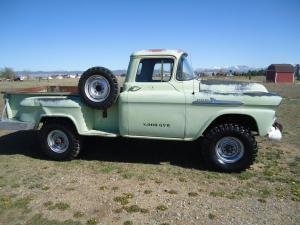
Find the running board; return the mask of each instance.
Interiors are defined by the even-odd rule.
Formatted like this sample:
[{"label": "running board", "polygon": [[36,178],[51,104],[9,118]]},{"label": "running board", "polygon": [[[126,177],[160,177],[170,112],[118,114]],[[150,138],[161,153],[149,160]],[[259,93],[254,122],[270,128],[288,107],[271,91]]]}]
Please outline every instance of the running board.
[{"label": "running board", "polygon": [[89,130],[89,131],[82,133],[81,134],[81,135],[86,136],[95,136],[110,137],[117,137],[120,135],[113,133],[106,132],[95,130]]}]

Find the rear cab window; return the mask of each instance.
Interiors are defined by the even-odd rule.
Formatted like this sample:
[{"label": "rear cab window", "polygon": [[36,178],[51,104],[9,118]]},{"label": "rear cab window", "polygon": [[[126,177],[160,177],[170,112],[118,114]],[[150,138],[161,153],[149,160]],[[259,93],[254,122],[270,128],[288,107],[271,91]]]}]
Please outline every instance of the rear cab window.
[{"label": "rear cab window", "polygon": [[172,76],[174,65],[174,59],[170,58],[148,58],[150,59],[145,58],[140,61],[137,71],[135,81],[138,82],[169,82]]}]

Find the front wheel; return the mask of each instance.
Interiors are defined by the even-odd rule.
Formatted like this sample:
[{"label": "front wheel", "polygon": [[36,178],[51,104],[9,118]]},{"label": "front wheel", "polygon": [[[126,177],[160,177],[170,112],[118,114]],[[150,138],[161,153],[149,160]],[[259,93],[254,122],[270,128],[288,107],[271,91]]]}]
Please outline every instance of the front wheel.
[{"label": "front wheel", "polygon": [[248,128],[237,124],[221,124],[211,129],[206,135],[204,139],[204,155],[206,159],[215,169],[226,172],[239,172],[248,168],[254,162],[257,152],[257,145],[255,139]]},{"label": "front wheel", "polygon": [[40,137],[41,147],[44,153],[49,157],[54,160],[70,160],[74,158],[79,154],[80,150],[80,140],[79,136],[72,126],[67,123],[59,122],[46,122],[41,129],[40,133]]}]

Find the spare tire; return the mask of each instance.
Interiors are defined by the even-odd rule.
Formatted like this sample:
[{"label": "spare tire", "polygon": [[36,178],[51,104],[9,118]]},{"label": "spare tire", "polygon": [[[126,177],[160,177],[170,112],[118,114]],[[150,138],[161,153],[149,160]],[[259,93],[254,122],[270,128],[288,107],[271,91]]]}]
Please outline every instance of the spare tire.
[{"label": "spare tire", "polygon": [[118,97],[119,93],[119,88],[117,79],[113,73],[109,70],[103,67],[92,67],[84,72],[81,77],[78,84],[79,92],[82,98],[87,105],[91,107],[104,110],[108,108],[115,103]]}]

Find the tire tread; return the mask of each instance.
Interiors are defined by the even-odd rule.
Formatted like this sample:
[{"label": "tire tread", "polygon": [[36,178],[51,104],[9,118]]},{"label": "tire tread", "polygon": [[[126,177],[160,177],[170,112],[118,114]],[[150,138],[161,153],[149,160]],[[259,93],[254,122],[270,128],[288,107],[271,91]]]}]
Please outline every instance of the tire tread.
[{"label": "tire tread", "polygon": [[[71,160],[75,158],[79,155],[81,148],[81,141],[79,136],[77,132],[74,127],[74,126],[70,125],[69,123],[62,120],[52,120],[47,122],[45,122],[42,127],[40,131],[40,140],[41,148],[44,154],[52,159],[60,161],[64,161],[64,160],[68,161]],[[66,132],[68,137],[70,138],[69,142],[72,143],[73,147],[71,149],[67,150],[66,154],[58,155],[58,153],[55,153],[51,151],[48,147],[47,141],[47,137],[48,133],[53,129],[61,129],[65,132]]]},{"label": "tire tread", "polygon": [[[214,168],[214,169],[223,171],[228,172],[239,172],[245,170],[251,166],[254,162],[258,152],[257,143],[254,137],[251,133],[250,129],[238,124],[230,123],[223,123],[225,124],[220,124],[213,128],[205,135],[204,139],[204,143],[203,143],[205,147],[204,152],[204,156],[211,164]],[[249,151],[247,160],[241,165],[237,166],[231,166],[227,164],[226,166],[219,165],[214,161],[212,159],[212,151],[211,146],[216,140],[216,138],[221,137],[225,134],[231,134],[229,133],[238,134],[239,134],[247,139],[249,146],[248,151]]]},{"label": "tire tread", "polygon": [[[118,81],[115,75],[108,69],[104,67],[92,67],[84,72],[81,77],[78,84],[79,91],[80,95],[84,100],[85,103],[90,107],[104,110],[112,106],[117,100],[120,91]],[[92,101],[88,98],[87,97],[85,93],[85,88],[84,88],[86,80],[91,76],[93,76],[94,75],[100,75],[105,77],[109,81],[111,90],[109,95],[107,99],[102,102],[94,102]]]}]

